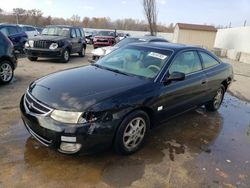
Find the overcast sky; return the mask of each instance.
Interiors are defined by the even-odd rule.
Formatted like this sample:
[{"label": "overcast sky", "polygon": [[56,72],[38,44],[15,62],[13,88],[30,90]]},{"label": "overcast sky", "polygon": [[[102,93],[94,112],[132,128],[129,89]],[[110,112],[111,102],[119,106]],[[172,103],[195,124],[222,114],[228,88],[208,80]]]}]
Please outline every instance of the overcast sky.
[{"label": "overcast sky", "polygon": [[[181,22],[203,24],[227,25],[231,22],[233,26],[239,26],[243,25],[244,21],[247,20],[250,26],[250,0],[157,0],[158,6],[158,21],[165,24]],[[28,9],[36,8],[42,10],[45,16],[50,15],[54,17],[59,17],[70,18],[73,14],[77,14],[83,18],[84,16],[93,17],[110,17],[112,20],[120,18],[131,18],[143,20],[144,19],[142,6],[141,4],[141,0],[0,0],[0,7],[5,10],[10,11],[14,8],[18,7]]]}]

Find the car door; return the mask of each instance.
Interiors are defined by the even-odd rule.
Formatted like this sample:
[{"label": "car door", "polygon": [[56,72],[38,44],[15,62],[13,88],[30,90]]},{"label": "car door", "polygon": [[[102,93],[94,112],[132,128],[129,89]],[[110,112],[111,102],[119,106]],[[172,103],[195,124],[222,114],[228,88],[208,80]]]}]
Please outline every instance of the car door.
[{"label": "car door", "polygon": [[77,49],[78,47],[78,51],[77,52],[81,51],[82,46],[83,42],[83,38],[81,34],[81,32],[79,28],[74,29],[76,30],[76,34],[78,42]]},{"label": "car door", "polygon": [[176,72],[180,72],[185,74],[185,79],[181,81],[174,81],[162,83],[160,91],[160,95],[158,101],[158,116],[164,117],[163,120],[180,113],[193,108],[201,104],[204,100],[207,86],[206,77],[202,69],[202,65],[198,53],[194,50],[187,50],[189,51],[184,51],[177,54],[173,60],[166,73],[162,80],[166,80],[172,73]]},{"label": "car door", "polygon": [[72,28],[71,31],[71,42],[72,48],[71,52],[74,53],[78,52],[79,50],[78,49],[79,43],[78,45],[78,40],[76,34],[76,32],[74,28]]},{"label": "car door", "polygon": [[199,54],[201,58],[204,69],[204,74],[206,75],[207,79],[207,100],[211,100],[215,95],[219,87],[220,87],[222,78],[221,79],[220,72],[222,73],[223,71],[224,70],[217,67],[220,65],[220,62],[215,58],[211,56],[211,55],[204,51],[199,51]]}]

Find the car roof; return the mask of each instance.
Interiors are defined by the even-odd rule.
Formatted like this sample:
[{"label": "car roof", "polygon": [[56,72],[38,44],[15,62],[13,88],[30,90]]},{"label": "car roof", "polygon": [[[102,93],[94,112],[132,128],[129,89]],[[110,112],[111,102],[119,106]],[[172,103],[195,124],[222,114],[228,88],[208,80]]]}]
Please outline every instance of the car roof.
[{"label": "car roof", "polygon": [[146,47],[162,49],[177,51],[179,51],[185,49],[195,49],[193,50],[198,49],[203,50],[205,49],[195,46],[191,46],[182,44],[174,43],[158,42],[153,42],[149,43],[134,43],[129,45],[141,47]]},{"label": "car roof", "polygon": [[72,28],[81,28],[83,27],[77,26],[63,25],[48,25],[45,27],[59,27]]},{"label": "car roof", "polygon": [[34,26],[30,25],[18,24],[18,26],[23,27],[31,27],[36,28]]},{"label": "car roof", "polygon": [[156,39],[163,40],[167,41],[165,38],[156,36],[131,36],[126,38],[139,39],[147,41],[154,40]]},{"label": "car roof", "polygon": [[0,22],[0,27],[3,26],[14,26],[19,27],[19,25],[15,24],[1,23]]}]

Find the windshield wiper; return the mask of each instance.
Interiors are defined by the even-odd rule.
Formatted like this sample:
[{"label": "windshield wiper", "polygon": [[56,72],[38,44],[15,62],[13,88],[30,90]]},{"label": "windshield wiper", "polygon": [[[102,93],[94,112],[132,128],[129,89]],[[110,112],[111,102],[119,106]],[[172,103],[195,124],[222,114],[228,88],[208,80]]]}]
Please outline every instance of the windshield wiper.
[{"label": "windshield wiper", "polygon": [[116,69],[108,68],[107,69],[116,73],[122,74],[127,76],[131,76],[131,75]]},{"label": "windshield wiper", "polygon": [[92,65],[102,69],[104,69],[117,73],[122,74],[128,76],[133,76],[130,74],[128,74],[119,70],[110,68],[108,67],[102,66],[98,64],[90,64]]},{"label": "windshield wiper", "polygon": [[104,68],[102,66],[98,64],[93,63],[90,65],[95,66],[99,68]]}]

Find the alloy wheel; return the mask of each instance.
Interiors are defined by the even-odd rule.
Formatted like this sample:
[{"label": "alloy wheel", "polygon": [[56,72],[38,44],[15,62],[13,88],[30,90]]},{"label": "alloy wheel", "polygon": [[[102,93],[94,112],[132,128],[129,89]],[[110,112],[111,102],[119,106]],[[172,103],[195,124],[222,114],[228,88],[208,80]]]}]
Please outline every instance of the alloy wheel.
[{"label": "alloy wheel", "polygon": [[5,82],[9,82],[12,78],[13,74],[13,70],[10,64],[8,63],[3,63],[0,68],[0,76],[2,81]]},{"label": "alloy wheel", "polygon": [[123,144],[128,150],[132,150],[135,148],[140,144],[143,139],[145,135],[146,129],[146,123],[144,119],[140,117],[135,117],[137,118],[132,119],[127,125],[124,132],[123,137]]},{"label": "alloy wheel", "polygon": [[69,53],[68,50],[65,50],[64,55],[64,60],[67,61],[68,61],[69,57]]},{"label": "alloy wheel", "polygon": [[214,99],[214,106],[217,110],[220,106],[223,98],[223,90],[220,88],[217,92],[217,93]]}]

